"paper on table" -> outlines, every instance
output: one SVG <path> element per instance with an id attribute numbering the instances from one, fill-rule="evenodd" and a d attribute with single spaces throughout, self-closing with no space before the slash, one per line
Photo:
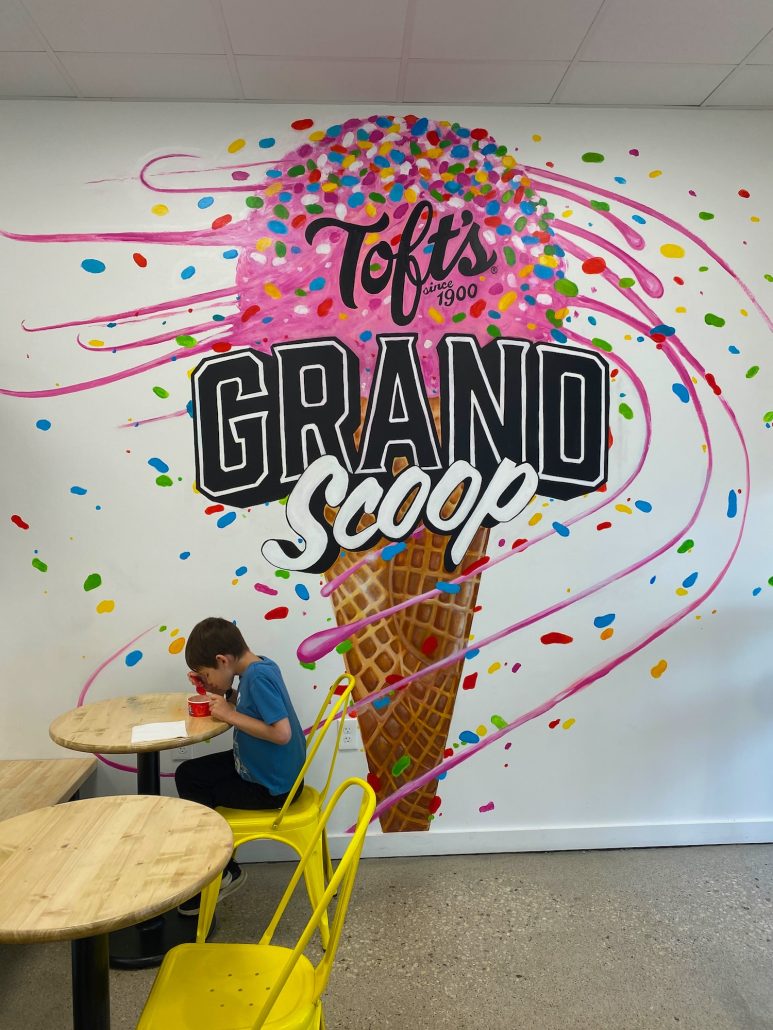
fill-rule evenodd
<path id="1" fill-rule="evenodd" d="M 131 742 L 136 743 L 156 741 L 187 737 L 186 725 L 185 720 L 177 721 L 142 724 L 133 726 L 132 731 Z"/>

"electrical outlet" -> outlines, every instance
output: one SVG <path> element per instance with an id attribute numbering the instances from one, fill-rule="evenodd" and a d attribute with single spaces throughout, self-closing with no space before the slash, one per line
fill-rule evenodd
<path id="1" fill-rule="evenodd" d="M 188 746 L 183 746 L 173 750 L 172 757 L 172 763 L 179 763 L 188 760 L 191 756 L 191 748 Z"/>
<path id="2" fill-rule="evenodd" d="M 345 718 L 340 745 L 340 750 L 357 750 L 360 746 L 360 738 L 357 720 L 346 717 Z"/>

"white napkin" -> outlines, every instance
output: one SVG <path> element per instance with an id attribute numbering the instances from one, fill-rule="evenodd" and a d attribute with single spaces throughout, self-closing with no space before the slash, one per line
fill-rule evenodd
<path id="1" fill-rule="evenodd" d="M 141 743 L 187 737 L 186 722 L 182 721 L 151 723 L 132 726 L 131 743 Z"/>

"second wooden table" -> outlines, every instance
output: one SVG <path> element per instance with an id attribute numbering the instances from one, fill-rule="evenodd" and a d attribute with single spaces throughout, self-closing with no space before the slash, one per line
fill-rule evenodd
<path id="1" fill-rule="evenodd" d="M 225 820 L 216 811 L 176 798 L 131 795 L 90 799 L 40 809 L 0 823 L 0 942 L 18 943 L 58 940 L 72 940 L 73 1018 L 75 1030 L 109 1030 L 108 932 L 162 912 L 190 896 L 214 878 L 225 867 L 233 848 L 233 833 Z"/>

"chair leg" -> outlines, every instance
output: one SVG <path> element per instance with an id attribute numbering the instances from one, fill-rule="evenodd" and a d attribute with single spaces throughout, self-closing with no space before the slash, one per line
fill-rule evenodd
<path id="1" fill-rule="evenodd" d="M 324 893 L 325 887 L 325 879 L 324 860 L 321 846 L 317 846 L 314 853 L 308 861 L 304 874 L 306 886 L 312 909 L 316 908 Z M 320 936 L 322 947 L 326 950 L 329 940 L 329 927 L 327 913 L 325 911 L 319 924 Z"/>
<path id="2" fill-rule="evenodd" d="M 222 876 L 222 872 L 209 884 L 202 889 L 196 936 L 196 943 L 205 943 L 210 930 L 217 902 Z"/>
<path id="3" fill-rule="evenodd" d="M 333 873 L 333 868 L 329 850 L 326 828 L 322 832 L 322 840 L 323 862 L 325 882 L 326 884 L 332 879 Z"/>

